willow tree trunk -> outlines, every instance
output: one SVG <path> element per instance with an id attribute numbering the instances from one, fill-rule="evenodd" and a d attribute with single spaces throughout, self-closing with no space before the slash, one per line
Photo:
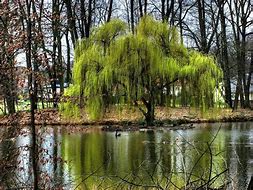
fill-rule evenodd
<path id="1" fill-rule="evenodd" d="M 164 81 L 165 80 L 161 79 L 161 85 L 159 90 L 160 92 L 160 101 L 159 105 L 161 106 L 165 106 L 165 101 L 164 86 Z"/>
<path id="2" fill-rule="evenodd" d="M 182 107 L 186 107 L 187 105 L 187 97 L 186 86 L 185 81 L 183 78 L 181 81 L 181 105 Z"/>
<path id="3" fill-rule="evenodd" d="M 154 112 L 155 114 L 155 106 L 154 97 L 152 93 L 151 96 L 148 102 L 145 103 L 147 111 L 145 115 L 145 120 L 147 124 L 147 126 L 151 126 L 154 125 L 155 116 Z"/>

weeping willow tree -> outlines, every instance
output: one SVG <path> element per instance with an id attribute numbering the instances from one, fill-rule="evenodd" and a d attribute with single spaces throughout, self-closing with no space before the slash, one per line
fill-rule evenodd
<path id="1" fill-rule="evenodd" d="M 84 108 L 89 115 L 91 119 L 101 118 L 110 105 L 123 105 L 137 106 L 143 114 L 148 125 L 152 124 L 155 118 L 154 115 L 155 107 L 159 102 L 161 91 L 163 95 L 170 96 L 170 93 L 166 93 L 167 88 L 171 85 L 185 84 L 182 90 L 193 89 L 188 98 L 192 105 L 204 108 L 213 105 L 213 95 L 215 87 L 221 75 L 220 69 L 216 66 L 214 58 L 207 56 L 195 51 L 186 49 L 181 42 L 175 27 L 168 27 L 168 24 L 156 21 L 152 18 L 147 16 L 142 18 L 134 34 L 127 32 L 125 23 L 119 20 L 114 20 L 96 29 L 89 39 L 84 39 L 77 44 L 75 51 L 75 61 L 73 71 L 73 85 L 67 89 L 65 95 L 71 97 L 79 97 L 79 101 L 68 100 L 62 104 L 62 108 L 67 115 L 79 114 L 80 108 Z"/>

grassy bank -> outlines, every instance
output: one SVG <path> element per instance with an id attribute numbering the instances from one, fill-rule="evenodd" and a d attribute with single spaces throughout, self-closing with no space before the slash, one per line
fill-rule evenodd
<path id="1" fill-rule="evenodd" d="M 234 111 L 227 109 L 212 109 L 202 113 L 199 109 L 185 108 L 172 108 L 156 107 L 156 125 L 179 124 L 185 123 L 218 122 L 226 122 L 249 121 L 253 121 L 253 110 L 248 110 L 241 109 Z M 144 125 L 145 123 L 142 114 L 136 109 L 125 109 L 121 110 L 115 109 L 110 109 L 105 115 L 103 119 L 97 121 L 93 121 L 89 120 L 87 114 L 83 113 L 81 117 L 77 117 L 65 118 L 58 110 L 54 109 L 45 109 L 43 110 L 38 110 L 36 113 L 36 121 L 35 123 L 39 125 L 43 124 L 48 125 L 128 125 L 126 126 L 135 125 Z M 0 116 L 0 125 L 7 125 L 16 124 L 25 125 L 29 124 L 29 120 L 30 116 L 28 111 L 21 111 L 17 113 L 12 115 Z"/>

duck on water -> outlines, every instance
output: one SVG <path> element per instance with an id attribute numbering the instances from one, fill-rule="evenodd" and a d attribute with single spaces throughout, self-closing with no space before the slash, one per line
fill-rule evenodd
<path id="1" fill-rule="evenodd" d="M 122 135 L 121 134 L 119 131 L 121 130 L 117 129 L 116 128 L 115 135 L 116 138 Z"/>

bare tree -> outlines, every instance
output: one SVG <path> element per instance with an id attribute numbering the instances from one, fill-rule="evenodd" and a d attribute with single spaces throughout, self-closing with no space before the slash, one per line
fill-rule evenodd
<path id="1" fill-rule="evenodd" d="M 16 82 L 16 71 L 15 67 L 16 63 L 15 58 L 22 45 L 22 38 L 23 34 L 20 30 L 20 24 L 17 19 L 18 19 L 18 14 L 16 5 L 14 3 L 7 1 L 0 1 L 0 25 L 1 29 L 0 36 L 0 46 L 1 44 L 0 51 L 0 86 L 2 90 L 4 100 L 7 106 L 7 110 L 9 114 L 15 113 L 16 109 L 15 107 L 16 103 L 16 92 L 17 94 L 16 87 L 17 83 Z"/>
<path id="2" fill-rule="evenodd" d="M 34 177 L 33 184 L 34 189 L 38 189 L 37 162 L 37 142 L 35 124 L 35 109 L 36 107 L 34 89 L 33 82 L 35 81 L 36 84 L 36 77 L 34 77 L 33 69 L 32 64 L 32 45 L 31 47 L 32 41 L 32 27 L 31 12 L 32 2 L 28 0 L 25 1 L 26 14 L 27 16 L 25 20 L 26 20 L 26 28 L 23 29 L 26 29 L 26 56 L 27 69 L 30 71 L 28 75 L 29 98 L 30 100 L 30 115 L 31 117 L 30 124 L 32 136 L 32 143 L 31 147 L 32 161 L 33 173 Z M 21 3 L 19 4 L 23 6 Z"/>
<path id="3" fill-rule="evenodd" d="M 235 96 L 234 104 L 234 108 L 235 110 L 238 106 L 239 96 L 240 98 L 240 103 L 242 108 L 250 107 L 249 96 L 249 92 L 250 84 L 248 81 L 250 82 L 250 78 L 247 79 L 246 71 L 247 73 L 246 60 L 246 44 L 247 30 L 252 24 L 252 23 L 249 18 L 251 10 L 251 6 L 250 1 L 244 0 L 239 1 L 233 0 L 229 0 L 228 2 L 229 12 L 230 14 L 228 19 L 231 25 L 233 33 L 233 39 L 235 47 L 236 58 L 237 70 L 237 80 Z M 251 75 L 247 75 L 250 77 L 251 79 Z"/>
<path id="4" fill-rule="evenodd" d="M 218 30 L 216 35 L 220 37 L 218 38 L 217 42 L 219 42 L 220 40 L 221 45 L 220 49 L 217 51 L 219 51 L 220 59 L 220 64 L 222 69 L 224 73 L 224 79 L 225 97 L 225 101 L 229 106 L 231 109 L 233 105 L 232 106 L 231 85 L 231 80 L 229 59 L 228 50 L 228 44 L 227 33 L 226 20 L 225 9 L 226 1 L 224 0 L 218 0 L 217 3 L 218 8 L 220 16 L 220 30 L 221 28 L 220 34 L 218 34 Z"/>

